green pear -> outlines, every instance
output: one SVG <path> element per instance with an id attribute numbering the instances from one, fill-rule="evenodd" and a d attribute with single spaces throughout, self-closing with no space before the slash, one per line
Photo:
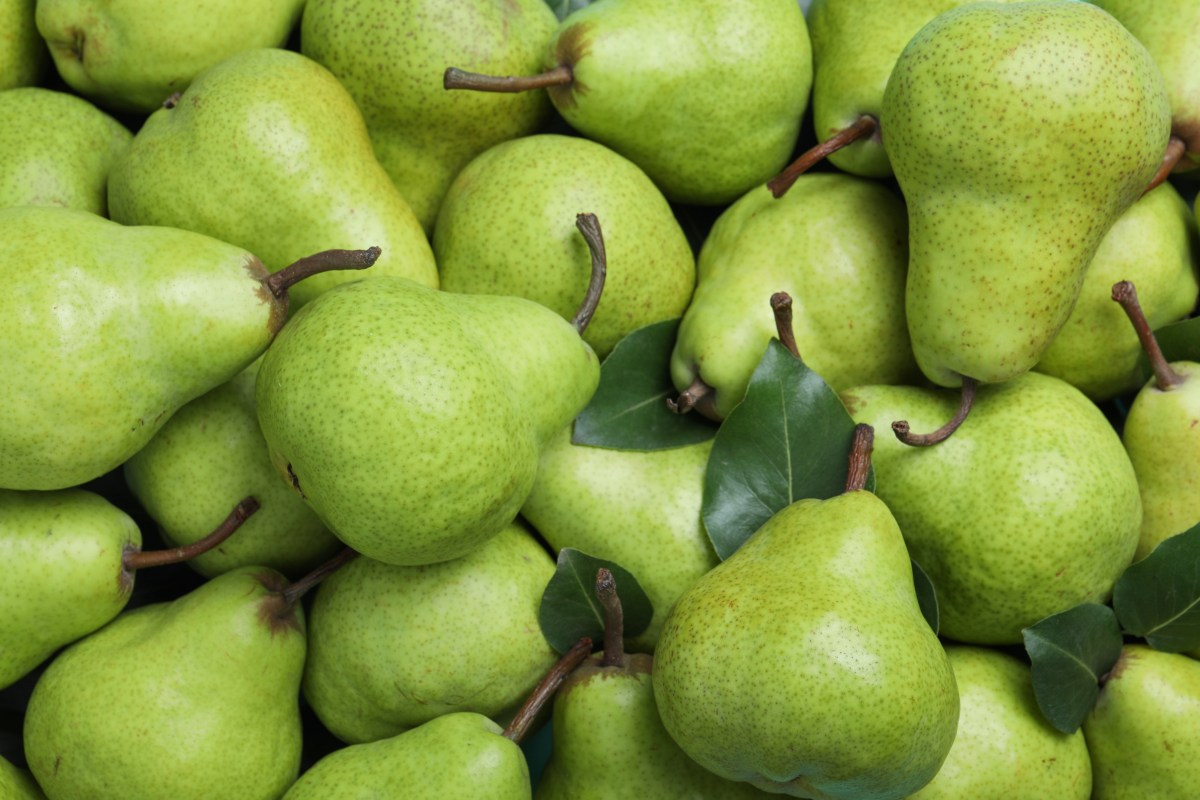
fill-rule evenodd
<path id="1" fill-rule="evenodd" d="M 49 59 L 44 43 L 38 33 L 35 22 L 35 8 L 38 0 L 0 0 L 0 91 L 20 87 L 35 85 L 39 83 Z"/>
<path id="2" fill-rule="evenodd" d="M 107 180 L 112 164 L 128 147 L 133 136 L 123 125 L 85 100 L 70 94 L 32 87 L 0 91 L 0 206 L 33 205 L 54 205 L 80 209 L 104 216 L 107 210 Z"/>
<path id="3" fill-rule="evenodd" d="M 867 469 L 862 465 L 844 493 L 827 500 L 802 499 L 777 512 L 734 553 L 685 592 L 666 619 L 655 654 L 654 693 L 663 724 L 685 753 L 719 776 L 798 797 L 901 799 L 931 780 L 948 753 L 955 736 L 960 704 L 953 674 L 938 638 L 923 618 L 916 597 L 910 560 L 898 525 L 883 501 L 861 488 Z"/>
<path id="4" fill-rule="evenodd" d="M 540 448 L 582 410 L 599 382 L 598 360 L 572 324 L 541 305 L 522 298 L 450 294 L 400 278 L 383 276 L 336 287 L 297 312 L 269 348 L 258 374 L 256 400 L 260 424 L 277 466 L 337 537 L 366 556 L 391 564 L 416 565 L 455 559 L 478 547 L 514 519 L 533 485 Z"/>
<path id="5" fill-rule="evenodd" d="M 895 64 L 885 92 L 881 122 L 887 154 L 908 204 L 910 247 L 906 300 L 913 350 L 923 372 L 936 384 L 956 387 L 964 376 L 983 382 L 1002 382 L 1033 367 L 1068 318 L 1089 263 L 1107 230 L 1146 188 L 1159 167 L 1169 137 L 1170 107 L 1162 75 L 1144 48 L 1111 16 L 1092 5 L 1071 0 L 1037 0 L 1013 4 L 973 3 L 941 14 L 915 34 Z"/>
<path id="6" fill-rule="evenodd" d="M 0 757 L 0 795 L 9 800 L 46 800 L 45 796 L 29 772 L 15 766 L 5 759 Z"/>
<path id="7" fill-rule="evenodd" d="M 175 104 L 152 113 L 110 175 L 109 199 L 111 218 L 125 224 L 171 226 L 203 233 L 251 250 L 274 272 L 310 253 L 327 249 L 378 246 L 383 251 L 370 276 L 393 273 L 435 287 L 438 280 L 431 250 L 420 225 L 375 158 L 365 126 L 352 98 L 326 69 L 302 55 L 284 50 L 258 49 L 239 53 L 200 73 Z M 291 300 L 298 307 L 335 284 L 362 276 L 327 273 L 296 287 Z"/>
<path id="8" fill-rule="evenodd" d="M 285 602 L 283 576 L 266 568 L 252 567 L 226 572 L 173 602 L 148 605 L 123 614 L 107 626 L 63 651 L 41 676 L 30 699 L 25 720 L 24 744 L 31 771 L 50 797 L 61 798 L 260 798 L 279 798 L 300 772 L 301 730 L 298 696 L 305 655 L 303 613 L 298 605 Z"/>
<path id="9" fill-rule="evenodd" d="M 327 728 L 342 740 L 355 743 L 385 739 L 443 715 L 465 710 L 496 718 L 514 709 L 557 658 L 540 631 L 538 612 L 542 594 L 554 571 L 554 561 L 526 531 L 513 523 L 465 557 L 434 565 L 418 567 L 393 566 L 361 556 L 324 581 L 317 591 L 309 619 L 309 652 L 303 684 L 305 698 Z"/>
<path id="10" fill-rule="evenodd" d="M 961 707 L 957 735 L 945 763 L 931 782 L 910 797 L 914 800 L 959 800 L 963 798 L 1007 800 L 1087 800 L 1091 797 L 1092 771 L 1087 747 L 1081 730 L 1067 735 L 1051 727 L 1036 704 L 1028 665 L 1002 651 L 974 646 L 946 645 L 946 650 L 959 690 Z"/>
<path id="11" fill-rule="evenodd" d="M 172 93 L 183 91 L 198 73 L 236 53 L 253 48 L 284 46 L 299 17 L 305 0 L 211 0 L 182 8 L 169 0 L 38 0 L 36 22 L 62 78 L 74 90 L 108 107 L 121 111 L 148 113 L 159 107 Z"/>
<path id="12" fill-rule="evenodd" d="M 301 52 L 330 69 L 361 108 L 377 157 L 428 233 L 432 232 L 440 204 L 455 175 L 476 155 L 502 141 L 536 132 L 549 116 L 550 103 L 543 92 L 500 94 L 444 91 L 441 72 L 450 63 L 476 71 L 512 74 L 535 72 L 558 21 L 544 0 L 445 2 L 441 0 L 406 0 L 399 2 L 348 0 L 309 0 L 304 7 Z"/>
<path id="13" fill-rule="evenodd" d="M 1127 644 L 1115 666 L 1106 677 L 1094 707 L 1082 724 L 1092 762 L 1095 800 L 1142 800 L 1146 798 L 1185 798 L 1194 796 L 1200 776 L 1200 736 L 1195 722 L 1200 714 L 1200 662 L 1180 654 L 1159 652 L 1140 644 Z"/>
<path id="14" fill-rule="evenodd" d="M 603 222 L 608 266 L 603 297 L 583 337 L 603 359 L 623 336 L 646 324 L 680 317 L 688 305 L 695 282 L 695 260 L 686 237 L 662 194 L 636 165 L 602 145 L 581 138 L 547 134 L 522 138 L 496 145 L 467 164 L 448 189 L 432 240 L 443 289 L 448 291 L 528 297 L 570 319 L 590 280 L 590 254 L 573 227 L 574 214 L 583 209 L 593 213 Z"/>
<path id="15" fill-rule="evenodd" d="M 295 579 L 332 556 L 343 546 L 276 472 L 258 424 L 254 396 L 258 365 L 257 361 L 227 383 L 194 400 L 176 412 L 151 441 L 123 465 L 125 480 L 140 504 L 159 525 L 163 538 L 171 546 L 189 545 L 207 535 L 216 521 L 242 497 L 254 496 L 262 508 L 242 526 L 236 537 L 186 562 L 207 578 L 240 566 L 258 565 L 271 567 Z"/>
<path id="16" fill-rule="evenodd" d="M 769 299 L 774 292 L 785 291 L 793 297 L 794 333 L 803 361 L 837 389 L 861 383 L 899 383 L 917 374 L 907 333 L 903 301 L 907 237 L 903 204 L 889 190 L 874 182 L 837 173 L 803 175 L 786 195 L 776 201 L 765 187 L 755 188 L 726 210 L 714 225 L 699 255 L 696 293 L 681 322 L 671 361 L 671 374 L 675 387 L 683 392 L 698 379 L 711 388 L 712 415 L 723 419 L 743 398 L 747 384 L 776 330 Z"/>
<path id="17" fill-rule="evenodd" d="M 654 615 L 646 631 L 628 642 L 633 651 L 653 651 L 666 614 L 689 586 L 719 563 L 702 524 L 700 512 L 706 466 L 713 441 L 658 451 L 624 451 L 571 444 L 571 429 L 565 428 L 543 448 L 533 489 L 520 512 L 555 551 L 572 547 L 595 557 L 618 563 L 635 575 L 653 605 Z"/>
<path id="18" fill-rule="evenodd" d="M 938 593 L 942 636 L 964 642 L 983 644 L 1016 644 L 1022 642 L 1022 628 L 1084 602 L 1105 602 L 1116 579 L 1132 561 L 1142 514 L 1136 476 L 1118 436 L 1102 412 L 1078 390 L 1057 378 L 1028 372 L 1004 384 L 980 387 L 971 413 L 951 437 L 934 447 L 911 447 L 888 435 L 877 439 L 874 461 L 879 495 L 894 512 L 912 557 L 930 577 Z M 952 415 L 959 402 L 957 391 L 891 386 L 866 386 L 849 389 L 841 395 L 854 420 L 884 429 L 895 420 L 908 419 L 914 429 L 935 428 Z"/>
<path id="19" fill-rule="evenodd" d="M 1097 402 L 1136 390 L 1144 383 L 1139 358 L 1141 348 L 1137 337 L 1121 309 L 1111 299 L 1112 284 L 1124 279 L 1136 283 L 1143 308 L 1153 329 L 1186 317 L 1196 304 L 1198 295 L 1197 266 L 1200 262 L 1200 243 L 1197 239 L 1196 222 L 1186 202 L 1170 184 L 1162 184 L 1143 196 L 1116 221 L 1101 243 L 1086 272 L 1079 298 L 1066 323 L 1034 369 L 1067 380 Z"/>
<path id="20" fill-rule="evenodd" d="M 652 3 L 600 0 L 574 11 L 559 25 L 542 62 L 547 72 L 527 81 L 481 80 L 475 75 L 447 75 L 447 87 L 501 90 L 546 87 L 559 114 L 582 135 L 607 145 L 642 168 L 672 202 L 723 206 L 782 169 L 794 148 L 807 103 L 812 75 L 811 48 L 803 15 L 795 0 L 751 0 L 733 5 L 723 0 L 660 0 Z"/>

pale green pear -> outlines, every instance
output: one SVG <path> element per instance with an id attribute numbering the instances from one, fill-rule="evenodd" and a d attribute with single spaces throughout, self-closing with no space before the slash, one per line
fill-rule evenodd
<path id="1" fill-rule="evenodd" d="M 301 751 L 301 727 L 298 698 L 305 653 L 303 612 L 298 604 L 289 605 L 280 591 L 287 583 L 281 575 L 265 568 L 253 567 L 226 572 L 171 603 L 151 604 L 123 614 L 107 626 L 62 652 L 37 682 L 28 705 L 23 740 L 31 771 L 51 798 L 205 798 L 226 797 L 274 799 L 281 796 L 298 775 Z"/>
<path id="2" fill-rule="evenodd" d="M 147 113 L 161 106 L 173 92 L 183 91 L 198 73 L 236 53 L 253 48 L 284 46 L 300 15 L 305 0 L 213 0 L 181 7 L 170 0 L 37 0 L 37 29 L 45 40 L 61 77 L 76 91 L 108 107 L 123 111 Z"/>
<path id="3" fill-rule="evenodd" d="M 443 715 L 407 732 L 379 741 L 353 745 L 329 754 L 302 775 L 284 796 L 284 800 L 371 800 L 384 797 L 403 797 L 407 800 L 528 800 L 531 794 L 528 766 L 519 746 L 501 735 L 501 727 L 487 717 L 469 712 L 457 712 Z"/>
<path id="4" fill-rule="evenodd" d="M 1095 800 L 1181 799 L 1193 797 L 1200 778 L 1200 733 L 1195 722 L 1200 712 L 1200 662 L 1181 654 L 1159 652 L 1140 644 L 1127 644 L 1115 666 L 1105 678 L 1096 705 L 1082 723 L 1093 767 Z"/>
<path id="5" fill-rule="evenodd" d="M 1060 733 L 1047 722 L 1035 700 L 1029 667 L 1004 651 L 964 645 L 947 645 L 946 651 L 957 682 L 961 706 L 957 735 L 945 763 L 931 782 L 912 796 L 913 800 L 1043 800 L 1089 800 L 1092 786 L 1091 762 L 1082 732 Z"/>
<path id="6" fill-rule="evenodd" d="M 712 228 L 699 257 L 697 288 L 681 323 L 671 359 L 671 377 L 677 389 L 685 391 L 697 378 L 712 388 L 712 415 L 722 419 L 741 401 L 750 378 L 777 329 L 769 297 L 784 290 L 793 298 L 793 330 L 802 359 L 835 389 L 865 382 L 884 383 L 903 382 L 917 374 L 907 333 L 904 304 L 907 235 L 903 203 L 886 188 L 874 182 L 839 174 L 828 173 L 803 175 L 786 195 L 776 201 L 764 186 L 753 189 L 723 213 Z"/>
<path id="7" fill-rule="evenodd" d="M 0 795 L 10 800 L 46 800 L 45 796 L 29 772 L 15 766 L 5 759 L 0 757 Z"/>
<path id="8" fill-rule="evenodd" d="M 371 0 L 307 0 L 303 16 L 301 50 L 335 74 L 362 111 L 377 157 L 428 233 L 432 230 L 442 199 L 456 174 L 476 155 L 502 141 L 536 132 L 549 116 L 550 103 L 543 92 L 504 94 L 445 91 L 442 74 L 447 66 L 498 74 L 535 73 L 558 21 L 544 0 L 476 0 L 446 3 L 442 0 L 405 0 L 401 3 Z"/>
<path id="9" fill-rule="evenodd" d="M 107 210 L 107 177 L 113 163 L 128 147 L 133 136 L 123 125 L 85 100 L 70 94 L 32 87 L 0 91 L 0 206 L 31 205 L 55 205 L 80 209 L 104 216 Z"/>
<path id="10" fill-rule="evenodd" d="M 267 270 L 251 253 L 216 239 L 182 230 L 151 227 L 127 228 L 86 212 L 52 207 L 29 206 L 0 209 L 0 262 L 7 284 L 0 298 L 0 361 L 6 368 L 9 401 L 0 426 L 0 487 L 18 489 L 56 489 L 79 485 L 114 469 L 139 450 L 180 406 L 230 379 L 262 353 L 285 317 L 287 304 L 266 287 Z"/>
<path id="11" fill-rule="evenodd" d="M 692 297 L 696 271 L 695 260 L 686 237 L 664 197 L 638 166 L 602 145 L 577 137 L 537 135 L 502 143 L 481 154 L 459 173 L 446 195 L 432 241 L 443 288 L 448 291 L 527 297 L 570 319 L 577 308 L 589 282 L 591 267 L 589 252 L 573 225 L 576 212 L 593 212 L 602 223 L 607 265 L 604 293 L 583 337 L 603 359 L 623 336 L 644 325 L 681 316 Z"/>
<path id="12" fill-rule="evenodd" d="M 582 410 L 598 385 L 599 363 L 574 326 L 542 305 L 520 298 L 449 294 L 400 278 L 383 276 L 336 287 L 296 313 L 269 349 L 260 368 L 256 396 L 260 424 L 276 465 L 339 539 L 365 555 L 391 564 L 418 565 L 458 558 L 479 546 L 514 519 L 533 485 L 540 448 Z"/>
<path id="13" fill-rule="evenodd" d="M 424 567 L 392 566 L 361 556 L 325 580 L 316 592 L 309 619 L 309 653 L 303 687 L 307 701 L 327 728 L 344 741 L 355 743 L 387 738 L 446 714 L 465 710 L 496 718 L 515 709 L 557 658 L 539 628 L 538 612 L 542 594 L 554 571 L 554 561 L 529 533 L 513 523 L 463 558 Z"/>
<path id="14" fill-rule="evenodd" d="M 1200 262 L 1200 243 L 1197 239 L 1196 222 L 1187 204 L 1170 184 L 1162 184 L 1142 197 L 1119 218 L 1102 241 L 1087 270 L 1077 303 L 1066 323 L 1034 369 L 1066 380 L 1095 400 L 1103 400 L 1138 389 L 1143 382 L 1139 359 L 1141 348 L 1137 336 L 1120 307 L 1111 300 L 1112 285 L 1121 279 L 1135 282 L 1142 305 L 1153 330 L 1187 316 L 1195 306 L 1198 297 L 1197 266 Z"/>
<path id="15" fill-rule="evenodd" d="M 284 50 L 260 49 L 239 53 L 200 73 L 173 106 L 156 111 L 145 122 L 125 156 L 114 165 L 108 186 L 111 218 L 126 224 L 173 226 L 203 233 L 243 247 L 257 254 L 272 273 L 317 250 L 379 247 L 383 250 L 369 277 L 392 273 L 435 287 L 438 279 L 431 250 L 420 225 L 375 158 L 361 116 L 349 94 L 326 69 L 302 55 Z M 326 273 L 297 286 L 291 297 L 296 308 L 335 284 L 364 277 L 359 273 Z"/>
<path id="16" fill-rule="evenodd" d="M 254 398 L 258 361 L 227 382 L 182 407 L 144 447 L 124 464 L 124 478 L 135 496 L 157 525 L 169 546 L 189 545 L 209 534 L 214 524 L 243 497 L 254 496 L 261 507 L 227 542 L 186 562 L 207 578 L 240 566 L 259 565 L 273 568 L 295 579 L 334 555 L 342 546 L 275 470 L 257 420 Z"/>
<path id="17" fill-rule="evenodd" d="M 943 637 L 981 644 L 1016 644 L 1022 642 L 1021 628 L 1085 602 L 1105 602 L 1113 584 L 1132 560 L 1143 513 L 1136 476 L 1119 438 L 1102 412 L 1078 390 L 1061 380 L 1038 373 L 1028 373 L 1001 385 L 979 387 L 971 413 L 951 437 L 933 447 L 910 447 L 889 434 L 876 439 L 874 457 L 878 494 L 893 510 L 913 559 L 922 566 L 936 588 Z M 892 421 L 907 419 L 913 430 L 933 430 L 952 416 L 959 402 L 958 392 L 897 386 L 869 386 L 850 389 L 841 395 L 854 420 L 886 432 Z"/>
<path id="18" fill-rule="evenodd" d="M 543 449 L 534 486 L 521 512 L 555 551 L 570 547 L 621 565 L 635 576 L 653 605 L 654 615 L 646 630 L 628 643 L 631 650 L 652 652 L 669 609 L 689 586 L 719 563 L 700 518 L 704 478 L 712 441 L 657 451 L 627 451 L 571 444 L 570 428 L 558 433 Z"/>
<path id="19" fill-rule="evenodd" d="M 35 8 L 38 0 L 0 0 L 0 90 L 34 85 L 39 83 L 49 61 L 49 56 L 35 25 Z"/>
<path id="20" fill-rule="evenodd" d="M 1018 4 L 974 3 L 941 14 L 915 34 L 897 61 L 887 84 L 881 121 L 886 151 L 908 205 L 910 252 L 906 298 L 909 328 L 917 364 L 934 383 L 957 387 L 964 375 L 986 383 L 1008 380 L 1033 367 L 1068 318 L 1093 255 L 1110 226 L 1144 191 L 1161 163 L 1170 132 L 1170 106 L 1162 76 L 1143 46 L 1110 15 L 1087 3 L 1070 0 L 1035 0 Z"/>

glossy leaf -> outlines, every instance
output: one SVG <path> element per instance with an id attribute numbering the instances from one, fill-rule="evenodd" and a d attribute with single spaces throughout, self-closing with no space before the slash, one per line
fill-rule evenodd
<path id="1" fill-rule="evenodd" d="M 1121 625 L 1126 632 L 1144 638 L 1151 647 L 1166 652 L 1182 652 L 1200 648 L 1200 523 L 1187 531 L 1162 542 L 1145 558 L 1127 568 L 1114 586 L 1113 605 Z"/>
<path id="2" fill-rule="evenodd" d="M 1110 671 L 1120 655 L 1123 639 L 1113 610 L 1105 605 L 1087 603 L 1046 618 L 1023 630 L 1025 648 L 1031 659 L 1033 688 L 1038 706 L 1051 725 L 1064 734 L 1076 731 L 1093 706 L 1099 693 L 1100 678 Z"/>
<path id="3" fill-rule="evenodd" d="M 603 642 L 605 612 L 595 594 L 596 572 L 603 566 L 613 573 L 624 616 L 624 634 L 627 639 L 636 636 L 647 629 L 653 614 L 653 605 L 634 576 L 618 564 L 591 556 L 573 548 L 564 548 L 559 552 L 556 571 L 544 591 L 539 610 L 539 625 L 546 639 L 557 652 L 564 653 L 585 635 L 597 642 Z"/>
<path id="4" fill-rule="evenodd" d="M 913 573 L 914 585 L 920 610 L 925 619 L 936 635 L 940 629 L 940 613 L 934 584 L 922 567 L 914 560 L 910 559 Z"/>

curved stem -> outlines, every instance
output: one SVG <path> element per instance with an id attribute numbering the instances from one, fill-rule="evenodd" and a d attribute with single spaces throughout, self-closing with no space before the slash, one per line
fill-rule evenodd
<path id="1" fill-rule="evenodd" d="M 792 305 L 792 299 L 787 292 L 775 292 L 770 299 L 770 304 L 774 315 L 778 340 L 798 359 L 801 358 L 794 335 Z"/>
<path id="2" fill-rule="evenodd" d="M 873 427 L 865 423 L 861 423 L 855 426 L 849 457 L 848 470 L 845 488 L 845 493 L 864 490 L 871 466 L 874 432 Z"/>
<path id="3" fill-rule="evenodd" d="M 443 78 L 444 89 L 450 90 L 460 89 L 501 93 L 517 93 L 536 89 L 569 84 L 574 81 L 572 68 L 563 64 L 552 69 L 534 76 L 492 76 L 466 71 L 452 67 L 446 69 Z"/>
<path id="4" fill-rule="evenodd" d="M 1144 191 L 1143 195 L 1148 193 L 1165 181 L 1185 154 L 1187 146 L 1184 140 L 1173 133 L 1170 138 L 1160 167 Z"/>
<path id="5" fill-rule="evenodd" d="M 960 405 L 954 417 L 940 428 L 928 434 L 915 434 L 911 433 L 908 422 L 904 420 L 892 422 L 892 428 L 897 438 L 904 444 L 921 447 L 935 445 L 949 438 L 968 416 L 974 401 L 977 383 L 973 378 L 962 376 Z"/>
<path id="6" fill-rule="evenodd" d="M 587 658 L 591 651 L 593 641 L 588 637 L 583 637 L 559 659 L 533 690 L 520 709 L 501 735 L 519 744 L 528 732 L 529 728 L 546 702 L 552 697 L 566 677 Z"/>
<path id="7" fill-rule="evenodd" d="M 604 635 L 604 655 L 600 665 L 606 667 L 622 665 L 624 658 L 623 608 L 615 586 L 615 579 L 610 570 L 601 567 L 596 574 L 595 593 L 605 612 Z"/>
<path id="8" fill-rule="evenodd" d="M 591 213 L 579 213 L 576 218 L 576 226 L 587 244 L 591 257 L 591 270 L 589 283 L 583 300 L 572 320 L 574 327 L 582 335 L 592 318 L 600 301 L 606 278 L 606 251 L 601 227 L 595 215 Z"/>
<path id="9" fill-rule="evenodd" d="M 365 250 L 343 250 L 333 249 L 319 252 L 300 259 L 267 277 L 264 282 L 275 297 L 282 300 L 285 296 L 288 288 L 301 280 L 326 271 L 351 269 L 355 270 L 368 268 L 374 264 L 381 253 L 381 249 L 376 245 Z"/>
<path id="10" fill-rule="evenodd" d="M 776 177 L 766 184 L 775 199 L 782 197 L 800 176 L 813 166 L 839 150 L 860 139 L 871 136 L 878 130 L 879 124 L 877 119 L 871 115 L 864 114 L 848 127 L 837 132 L 832 137 L 808 150 L 791 163 Z"/>
<path id="11" fill-rule="evenodd" d="M 282 590 L 281 594 L 286 608 L 290 609 L 311 589 L 331 574 L 336 571 L 359 555 L 358 552 L 349 547 L 345 548 L 337 554 Z"/>
<path id="12" fill-rule="evenodd" d="M 123 555 L 123 567 L 128 571 L 183 562 L 209 551 L 222 543 L 231 535 L 252 515 L 260 508 L 259 502 L 253 497 L 247 497 L 238 503 L 226 518 L 208 535 L 187 546 L 167 550 L 147 551 L 127 550 Z"/>
<path id="13" fill-rule="evenodd" d="M 1173 370 L 1165 358 L 1140 305 L 1134 284 L 1129 281 L 1120 281 L 1112 286 L 1112 299 L 1120 304 L 1133 325 L 1143 349 L 1146 353 L 1155 375 L 1157 386 L 1161 391 L 1169 391 L 1184 383 L 1185 379 Z"/>
<path id="14" fill-rule="evenodd" d="M 692 410 L 700 400 L 712 394 L 715 390 L 697 375 L 689 386 L 675 398 L 667 398 L 666 402 L 668 409 L 677 414 L 685 414 Z"/>

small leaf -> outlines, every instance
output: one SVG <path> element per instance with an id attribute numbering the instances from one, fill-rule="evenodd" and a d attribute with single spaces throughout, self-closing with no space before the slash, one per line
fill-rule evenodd
<path id="1" fill-rule="evenodd" d="M 1113 606 L 1124 630 L 1131 634 L 1144 638 L 1151 647 L 1166 652 L 1182 652 L 1200 648 L 1200 523 L 1188 531 L 1164 540 L 1145 558 L 1127 568 L 1115 584 L 1113 592 Z"/>
<path id="2" fill-rule="evenodd" d="M 919 606 L 922 614 L 935 634 L 940 631 L 940 614 L 934 584 L 922 567 L 914 560 L 910 559 L 913 573 L 914 583 Z"/>
<path id="3" fill-rule="evenodd" d="M 602 364 L 599 385 L 591 400 L 575 421 L 572 438 L 575 444 L 627 450 L 654 450 L 678 447 L 708 440 L 715 434 L 717 426 L 696 413 L 677 414 L 667 409 L 666 400 L 677 394 L 670 378 L 670 360 L 680 320 L 675 319 L 647 325 L 630 333 L 619 342 Z"/>
<path id="4" fill-rule="evenodd" d="M 539 625 L 546 639 L 557 652 L 565 654 L 581 637 L 588 636 L 596 642 L 603 642 L 605 613 L 595 593 L 595 582 L 598 569 L 604 567 L 612 571 L 623 610 L 625 638 L 631 638 L 645 631 L 653 615 L 652 604 L 634 576 L 616 563 L 593 557 L 573 548 L 564 548 L 559 552 L 556 571 L 544 591 L 539 609 Z"/>
<path id="5" fill-rule="evenodd" d="M 773 514 L 797 500 L 807 498 L 825 499 L 843 493 L 848 467 L 848 458 L 855 425 L 839 398 L 818 374 L 808 368 L 774 338 L 751 378 L 743 401 L 733 409 L 717 432 L 706 472 L 701 514 L 718 557 L 727 558 Z M 873 470 L 865 488 L 874 490 Z"/>
<path id="6" fill-rule="evenodd" d="M 546 0 L 547 4 L 555 14 L 560 22 L 571 13 L 590 4 L 591 0 Z"/>
<path id="7" fill-rule="evenodd" d="M 1113 610 L 1105 605 L 1087 603 L 1045 618 L 1023 630 L 1024 644 L 1032 663 L 1032 683 L 1038 706 L 1051 725 L 1063 733 L 1072 733 L 1077 730 L 1095 702 L 1098 695 L 1100 678 L 1110 671 L 1119 657 L 1124 642 Z"/>

